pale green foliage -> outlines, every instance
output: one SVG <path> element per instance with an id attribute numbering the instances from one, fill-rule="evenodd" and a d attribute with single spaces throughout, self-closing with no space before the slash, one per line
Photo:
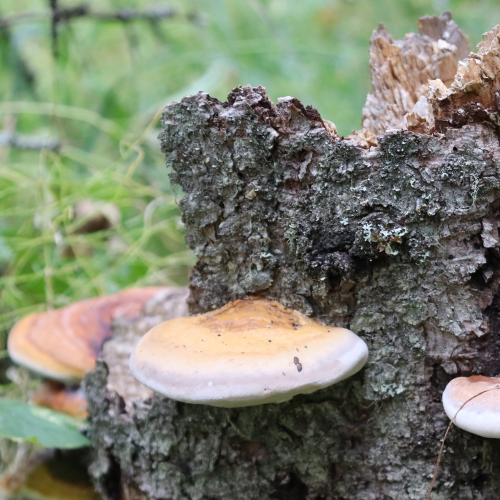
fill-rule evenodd
<path id="1" fill-rule="evenodd" d="M 51 448 L 78 448 L 90 445 L 88 439 L 80 433 L 84 425 L 83 422 L 63 414 L 44 408 L 36 407 L 16 400 L 0 398 L 0 436 L 19 441 L 25 441 Z"/>

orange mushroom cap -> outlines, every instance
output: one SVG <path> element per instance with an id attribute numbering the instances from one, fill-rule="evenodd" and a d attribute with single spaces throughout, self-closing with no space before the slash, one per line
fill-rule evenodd
<path id="1" fill-rule="evenodd" d="M 284 307 L 279 303 L 256 297 L 245 300 L 236 300 L 217 310 L 196 316 L 174 319 L 162 323 L 150 330 L 139 342 L 131 356 L 130 367 L 133 374 L 140 382 L 155 391 L 180 401 L 227 407 L 246 406 L 287 401 L 297 394 L 311 392 L 331 385 L 356 373 L 366 362 L 368 350 L 363 340 L 347 329 L 324 326 L 299 312 Z"/>
<path id="2" fill-rule="evenodd" d="M 84 374 L 92 369 L 103 344 L 111 335 L 111 325 L 113 318 L 124 316 L 130 318 L 135 317 L 146 302 L 163 288 L 157 287 L 146 287 L 126 290 L 117 294 L 77 302 L 62 308 L 43 313 L 34 313 L 20 320 L 11 330 L 8 340 L 8 351 L 14 361 L 48 378 L 68 382 L 77 381 L 83 378 Z"/>
<path id="3" fill-rule="evenodd" d="M 64 384 L 54 381 L 46 381 L 36 388 L 31 401 L 34 405 L 48 408 L 80 419 L 84 419 L 88 416 L 87 409 L 87 401 L 83 390 L 79 387 L 71 389 L 66 388 Z"/>

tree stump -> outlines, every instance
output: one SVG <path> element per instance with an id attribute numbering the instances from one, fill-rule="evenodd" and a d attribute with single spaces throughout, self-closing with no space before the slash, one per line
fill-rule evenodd
<path id="1" fill-rule="evenodd" d="M 184 189 L 181 203 L 188 243 L 199 259 L 190 276 L 189 312 L 201 313 L 248 295 L 262 295 L 333 325 L 348 327 L 364 339 L 370 350 L 369 362 L 358 375 L 329 388 L 279 404 L 233 409 L 185 404 L 152 394 L 127 375 L 127 359 L 136 338 L 162 317 L 180 313 L 179 294 L 147 307 L 140 322 L 119 324 L 95 371 L 86 377 L 94 458 L 90 471 L 104 499 L 280 500 L 405 500 L 426 498 L 442 437 L 449 422 L 441 403 L 441 394 L 451 378 L 476 374 L 495 376 L 500 373 L 500 155 L 499 132 L 500 30 L 489 32 L 476 54 L 458 64 L 467 42 L 448 14 L 419 20 L 420 33 L 395 42 L 382 27 L 373 33 L 371 59 L 374 88 L 364 111 L 364 129 L 345 139 L 316 110 L 288 96 L 272 104 L 263 88 L 241 87 L 233 90 L 224 104 L 202 92 L 167 106 L 163 115 L 161 141 L 173 181 Z M 500 492 L 500 441 L 481 438 L 454 427 L 448 438 L 432 499 L 497 500 Z M 453 69 L 455 80 L 446 77 Z M 128 379 L 119 383 L 121 373 Z"/>

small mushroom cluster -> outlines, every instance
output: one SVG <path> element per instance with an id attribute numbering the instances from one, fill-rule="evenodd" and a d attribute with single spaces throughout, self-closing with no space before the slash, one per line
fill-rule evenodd
<path id="1" fill-rule="evenodd" d="M 226 407 L 246 406 L 287 401 L 297 394 L 307 394 L 340 381 L 359 371 L 366 362 L 368 350 L 364 341 L 347 329 L 326 326 L 278 303 L 258 296 L 243 300 L 236 300 L 217 310 L 196 316 L 175 319 L 162 323 L 151 330 L 141 339 L 130 359 L 130 368 L 134 376 L 146 386 L 159 393 L 180 401 Z M 8 340 L 8 349 L 13 360 L 51 380 L 39 386 L 33 397 L 33 403 L 82 417 L 86 416 L 86 400 L 80 388 L 69 389 L 64 385 L 78 383 L 86 372 L 93 369 L 96 358 L 105 340 L 111 336 L 111 320 L 118 315 L 135 316 L 146 301 L 158 292 L 158 288 L 130 289 L 112 296 L 79 302 L 57 310 L 28 316 L 14 326 Z"/>
<path id="2" fill-rule="evenodd" d="M 225 407 L 235 407 L 284 402 L 299 394 L 307 394 L 336 383 L 358 372 L 366 362 L 369 350 L 363 340 L 347 329 L 327 326 L 277 302 L 257 296 L 231 302 L 219 309 L 200 315 L 173 319 L 157 325 L 140 340 L 130 358 L 130 370 L 137 380 L 154 391 L 179 401 Z M 87 371 L 92 370 L 104 342 L 110 337 L 112 319 L 118 316 L 135 317 L 146 302 L 162 289 L 150 287 L 127 290 L 114 295 L 79 302 L 57 310 L 29 315 L 15 325 L 8 338 L 8 350 L 13 360 L 49 379 L 35 390 L 32 403 L 47 407 L 82 418 L 86 417 L 86 400 L 82 390 L 76 386 Z M 500 438 L 500 378 L 473 376 L 456 378 L 449 383 L 443 394 L 443 403 L 446 414 L 458 427 L 484 437 Z"/>
<path id="3" fill-rule="evenodd" d="M 126 290 L 117 294 L 81 301 L 62 308 L 42 313 L 34 313 L 22 319 L 13 327 L 8 338 L 8 349 L 11 359 L 50 380 L 38 386 L 33 396 L 33 404 L 44 406 L 81 418 L 86 417 L 86 400 L 82 390 L 74 386 L 79 384 L 86 372 L 94 368 L 95 362 L 104 342 L 111 336 L 111 322 L 117 316 L 135 317 L 146 302 L 162 289 L 158 287 L 146 287 Z"/>

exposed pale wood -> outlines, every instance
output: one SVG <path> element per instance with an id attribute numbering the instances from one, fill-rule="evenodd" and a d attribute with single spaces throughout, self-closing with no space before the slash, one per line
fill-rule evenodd
<path id="1" fill-rule="evenodd" d="M 447 87 L 451 84 L 456 74 L 458 62 L 467 56 L 469 41 L 452 19 L 448 12 L 439 17 L 424 17 L 419 20 L 419 34 L 408 34 L 403 40 L 394 40 L 387 30 L 381 25 L 373 32 L 370 48 L 370 65 L 373 90 L 368 96 L 363 112 L 363 128 L 377 135 L 392 129 L 400 129 L 404 127 L 404 116 L 411 112 L 421 97 L 429 95 L 428 80 L 441 79 Z"/>

